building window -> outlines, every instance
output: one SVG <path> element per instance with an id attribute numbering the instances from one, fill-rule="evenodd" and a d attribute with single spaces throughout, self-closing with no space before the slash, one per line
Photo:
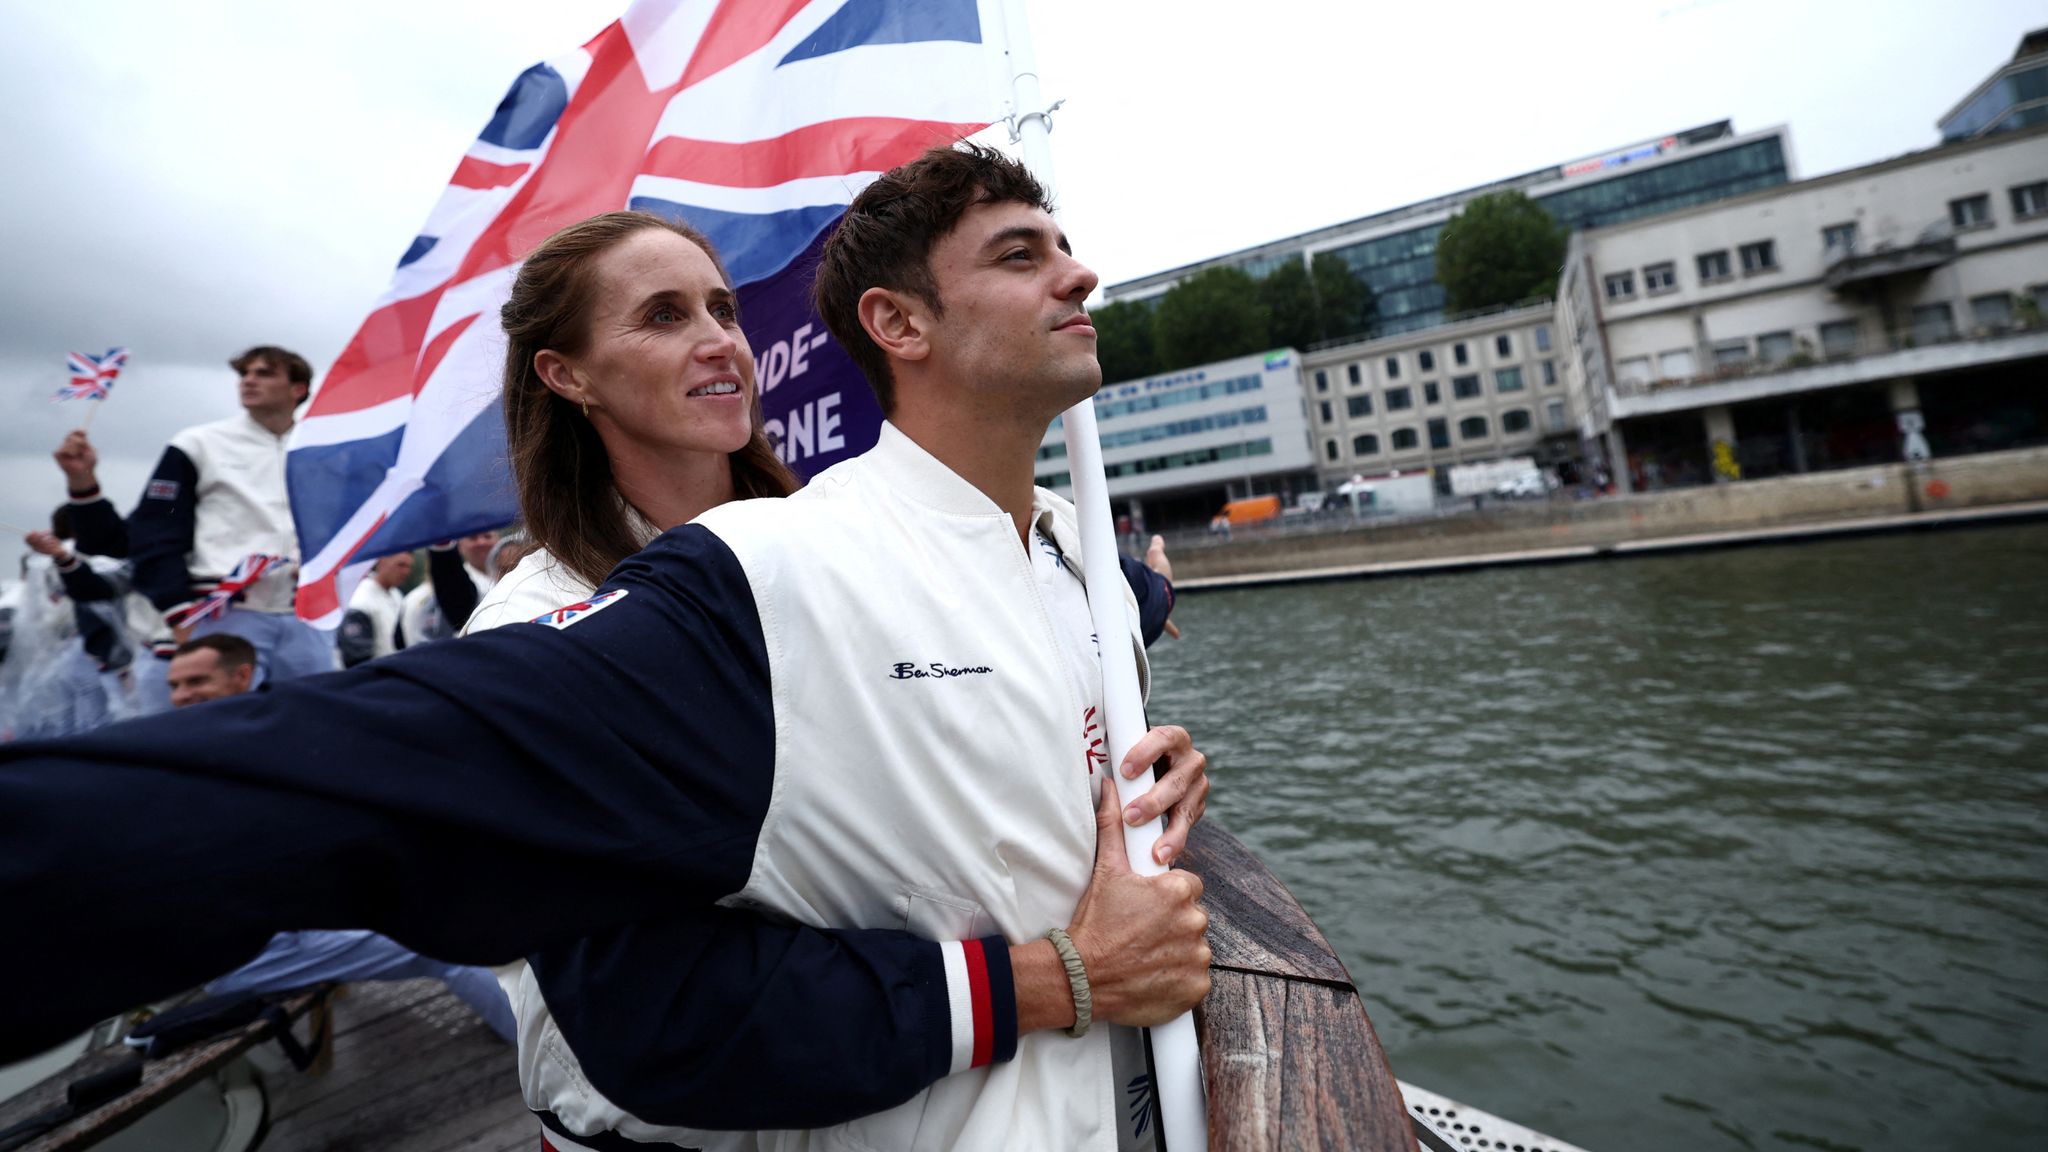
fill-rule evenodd
<path id="1" fill-rule="evenodd" d="M 2025 220 L 2048 213 L 2048 182 L 2040 182 L 2011 188 L 2010 195 L 2013 214 L 2016 219 Z"/>
<path id="2" fill-rule="evenodd" d="M 1453 394 L 1456 399 L 1473 399 L 1482 395 L 1482 387 L 1480 377 L 1476 375 L 1465 375 L 1452 378 Z"/>
<path id="3" fill-rule="evenodd" d="M 1512 347 L 1511 336 L 1507 334 L 1496 335 L 1495 341 L 1496 355 L 1504 358 L 1512 356 Z"/>
<path id="4" fill-rule="evenodd" d="M 1455 366 L 1465 366 L 1468 362 L 1468 351 L 1465 343 L 1459 342 L 1454 345 L 1453 349 Z"/>
<path id="5" fill-rule="evenodd" d="M 1376 455 L 1380 453 L 1379 441 L 1377 435 L 1368 433 L 1355 436 L 1352 442 L 1352 451 L 1355 456 L 1363 456 Z"/>
<path id="6" fill-rule="evenodd" d="M 1333 438 L 1325 441 L 1325 448 L 1326 460 L 1335 462 L 1339 459 L 1340 451 L 1339 442 Z"/>
<path id="7" fill-rule="evenodd" d="M 1550 328 L 1546 325 L 1539 325 L 1534 330 L 1534 338 L 1536 349 L 1542 352 L 1549 352 L 1552 346 Z"/>
<path id="8" fill-rule="evenodd" d="M 1745 339 L 1718 343 L 1712 348 L 1715 365 L 1722 368 L 1743 365 L 1750 359 L 1748 343 Z"/>
<path id="9" fill-rule="evenodd" d="M 1856 250 L 1858 237 L 1858 224 L 1852 221 L 1825 227 L 1822 231 L 1822 236 L 1826 259 L 1829 263 L 1854 254 Z"/>
<path id="10" fill-rule="evenodd" d="M 1643 267 L 1644 288 L 1647 294 L 1658 295 L 1675 290 L 1675 262 L 1664 262 Z"/>
<path id="11" fill-rule="evenodd" d="M 1434 405 L 1439 403 L 1441 399 L 1439 386 L 1437 382 L 1432 381 L 1422 384 L 1425 405 Z"/>
<path id="12" fill-rule="evenodd" d="M 1911 316 L 1912 320 L 1911 338 L 1918 344 L 1934 344 L 1954 339 L 1956 334 L 1951 306 L 1947 302 L 1913 307 Z"/>
<path id="13" fill-rule="evenodd" d="M 1402 428 L 1394 430 L 1391 434 L 1391 444 L 1393 449 L 1397 451 L 1415 449 L 1418 445 L 1418 436 L 1415 430 L 1411 428 Z"/>
<path id="14" fill-rule="evenodd" d="M 1972 321 L 1975 326 L 1995 332 L 2003 331 L 2010 327 L 2012 321 L 2013 305 L 2011 294 L 2002 292 L 1971 298 Z"/>
<path id="15" fill-rule="evenodd" d="M 1385 359 L 1384 366 L 1387 379 L 1400 379 L 1400 362 L 1398 356 L 1390 356 Z"/>
<path id="16" fill-rule="evenodd" d="M 1488 422 L 1486 416 L 1474 415 L 1463 418 L 1459 425 L 1459 434 L 1462 439 L 1469 440 L 1485 438 L 1488 434 Z"/>
<path id="17" fill-rule="evenodd" d="M 1646 356 L 1620 359 L 1615 366 L 1619 383 L 1624 385 L 1648 383 L 1652 377 L 1651 359 Z"/>
<path id="18" fill-rule="evenodd" d="M 1566 411 L 1564 402 L 1560 400 L 1551 400 L 1545 403 L 1545 427 L 1547 432 L 1561 432 L 1566 430 Z"/>
<path id="19" fill-rule="evenodd" d="M 1665 351 L 1658 355 L 1658 375 L 1660 379 L 1671 380 L 1687 380 L 1695 375 L 1693 351 L 1689 348 Z"/>
<path id="20" fill-rule="evenodd" d="M 1555 360 L 1545 360 L 1540 363 L 1541 382 L 1544 387 L 1554 387 L 1558 382 L 1555 364 Z"/>
<path id="21" fill-rule="evenodd" d="M 1450 447 L 1450 441 L 1447 420 L 1443 418 L 1433 418 L 1428 421 L 1428 429 L 1430 445 L 1434 449 L 1446 449 Z"/>
<path id="22" fill-rule="evenodd" d="M 1533 424 L 1530 412 L 1524 409 L 1510 409 L 1501 413 L 1501 429 L 1504 435 L 1528 432 Z"/>
<path id="23" fill-rule="evenodd" d="M 1385 390 L 1385 406 L 1388 411 L 1403 410 L 1412 408 L 1412 397 L 1411 390 L 1407 387 L 1398 387 Z"/>
<path id="24" fill-rule="evenodd" d="M 1315 374 L 1315 384 L 1317 392 L 1328 392 L 1328 383 L 1327 372 L 1324 370 L 1317 370 Z"/>
<path id="25" fill-rule="evenodd" d="M 1321 401 L 1319 404 L 1320 415 L 1322 423 L 1327 424 L 1333 423 L 1335 418 L 1332 404 L 1328 401 Z"/>
<path id="26" fill-rule="evenodd" d="M 1752 275 L 1776 270 L 1778 266 L 1775 256 L 1774 241 L 1766 240 L 1741 245 L 1739 250 L 1744 275 Z"/>
<path id="27" fill-rule="evenodd" d="M 1988 194 L 1980 194 L 1948 202 L 1951 223 L 1958 230 L 1967 230 L 1992 226 Z"/>
<path id="28" fill-rule="evenodd" d="M 1362 365 L 1355 363 L 1347 365 L 1347 375 L 1349 384 L 1354 386 L 1362 383 Z"/>
<path id="29" fill-rule="evenodd" d="M 1495 372 L 1496 386 L 1496 393 L 1520 392 L 1525 388 L 1521 370 L 1519 366 L 1500 369 Z"/>
<path id="30" fill-rule="evenodd" d="M 1372 397 L 1370 393 L 1366 393 L 1347 397 L 1347 416 L 1354 418 L 1372 415 Z"/>
<path id="31" fill-rule="evenodd" d="M 1607 275 L 1604 280 L 1606 297 L 1610 300 L 1623 300 L 1632 299 L 1635 294 L 1634 274 L 1631 270 Z"/>
<path id="32" fill-rule="evenodd" d="M 1788 359 L 1793 355 L 1795 344 L 1793 334 L 1787 330 L 1759 335 L 1757 342 L 1757 359 L 1766 365 L 1777 365 Z"/>
<path id="33" fill-rule="evenodd" d="M 1695 258 L 1701 284 L 1716 283 L 1730 279 L 1732 275 L 1729 254 L 1725 249 L 1701 254 Z"/>
<path id="34" fill-rule="evenodd" d="M 1854 319 L 1822 323 L 1819 328 L 1823 354 L 1830 359 L 1853 356 L 1860 350 L 1860 322 Z"/>
<path id="35" fill-rule="evenodd" d="M 1418 354 L 1419 371 L 1426 373 L 1435 370 L 1435 362 L 1433 350 L 1420 350 Z"/>

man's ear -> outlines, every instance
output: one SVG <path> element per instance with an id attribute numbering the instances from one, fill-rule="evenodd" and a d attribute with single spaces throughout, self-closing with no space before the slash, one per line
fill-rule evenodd
<path id="1" fill-rule="evenodd" d="M 251 685 L 255 668 L 254 664 L 244 664 L 236 667 L 231 673 L 234 690 L 237 694 L 248 691 Z"/>
<path id="2" fill-rule="evenodd" d="M 535 371 L 549 389 L 574 404 L 586 403 L 590 398 L 586 385 L 580 372 L 561 354 L 550 349 L 543 349 L 534 355 Z"/>
<path id="3" fill-rule="evenodd" d="M 879 287 L 871 287 L 864 292 L 857 303 L 857 315 L 862 326 L 874 343 L 889 357 L 905 361 L 921 361 L 930 354 L 928 335 L 929 308 L 923 301 L 906 293 Z"/>

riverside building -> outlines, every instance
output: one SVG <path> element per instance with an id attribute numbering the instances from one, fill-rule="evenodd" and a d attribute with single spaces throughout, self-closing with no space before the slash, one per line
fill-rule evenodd
<path id="1" fill-rule="evenodd" d="M 1104 385 L 1094 399 L 1110 499 L 1117 512 L 1154 529 L 1205 525 L 1229 499 L 1276 493 L 1286 499 L 1318 487 L 1303 406 L 1299 353 L 1284 348 L 1142 379 Z M 1036 483 L 1072 497 L 1062 420 L 1054 420 L 1037 452 Z"/>
<path id="2" fill-rule="evenodd" d="M 2022 446 L 2048 441 L 2048 337 L 2040 311 L 2048 299 L 2048 123 L 1970 139 L 1655 217 L 1578 232 L 1572 239 L 1554 313 L 1562 364 L 1588 456 L 1602 459 L 1624 489 L 1653 488 Z"/>

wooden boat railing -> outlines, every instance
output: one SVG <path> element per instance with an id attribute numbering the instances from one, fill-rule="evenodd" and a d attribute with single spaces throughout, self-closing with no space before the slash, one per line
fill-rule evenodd
<path id="1" fill-rule="evenodd" d="M 1308 1149 L 1413 1152 L 1418 1141 L 1398 1087 L 1353 981 L 1319 930 L 1280 881 L 1246 847 L 1211 818 L 1194 827 L 1182 866 L 1202 877 L 1212 951 L 1212 989 L 1196 1017 L 1204 1059 L 1211 1149 L 1217 1152 Z"/>

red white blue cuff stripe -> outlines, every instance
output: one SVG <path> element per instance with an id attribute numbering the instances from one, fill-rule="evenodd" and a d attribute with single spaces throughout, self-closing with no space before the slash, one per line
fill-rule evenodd
<path id="1" fill-rule="evenodd" d="M 948 1069 L 949 1074 L 1013 1058 L 1017 1043 L 1016 1001 L 1007 941 L 1000 937 L 940 943 L 951 1022 L 952 1054 Z"/>

